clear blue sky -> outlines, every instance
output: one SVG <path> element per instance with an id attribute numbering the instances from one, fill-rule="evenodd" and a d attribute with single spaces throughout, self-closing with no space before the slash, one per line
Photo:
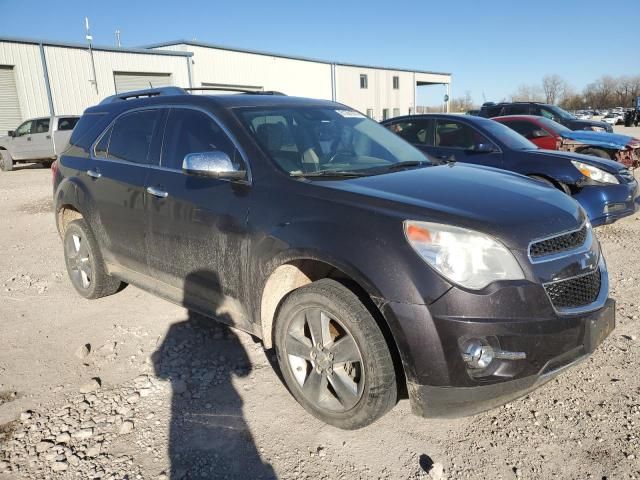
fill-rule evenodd
<path id="1" fill-rule="evenodd" d="M 615 75 L 640 74 L 640 0 L 599 1 L 585 0 L 539 0 L 535 2 L 516 0 L 421 1 L 335 0 L 309 1 L 203 1 L 71 0 L 27 3 L 15 0 L 0 0 L 2 15 L 0 35 L 31 37 L 53 40 L 84 42 L 84 17 L 89 16 L 95 44 L 114 45 L 114 30 L 121 29 L 123 47 L 184 38 L 232 46 L 356 63 L 385 65 L 453 73 L 452 96 L 461 96 L 469 90 L 476 101 L 499 100 L 513 92 L 521 83 L 539 83 L 544 74 L 557 73 L 579 89 L 603 74 Z M 419 104 L 437 104 L 445 91 L 442 86 L 420 87 Z"/>

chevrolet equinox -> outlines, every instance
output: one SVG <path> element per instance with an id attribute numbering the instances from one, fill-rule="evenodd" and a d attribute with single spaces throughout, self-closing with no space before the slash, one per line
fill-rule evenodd
<path id="1" fill-rule="evenodd" d="M 608 275 L 601 249 L 582 208 L 566 194 L 517 174 L 466 164 L 437 165 L 410 144 L 358 112 L 336 102 L 290 97 L 272 92 L 258 94 L 194 95 L 175 87 L 115 95 L 86 110 L 72 134 L 69 148 L 52 167 L 55 212 L 70 280 L 79 294 L 89 300 L 113 294 L 129 283 L 260 338 L 267 349 L 274 348 L 283 379 L 294 398 L 315 417 L 340 428 L 355 429 L 373 423 L 407 395 L 414 413 L 426 417 L 451 417 L 474 414 L 522 396 L 588 356 L 615 327 L 614 301 L 608 298 Z"/>

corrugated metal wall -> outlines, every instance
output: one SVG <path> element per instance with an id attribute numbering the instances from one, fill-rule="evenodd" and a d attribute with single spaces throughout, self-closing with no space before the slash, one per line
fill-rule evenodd
<path id="1" fill-rule="evenodd" d="M 21 112 L 23 119 L 49 115 L 49 110 L 40 52 L 38 45 L 4 42 L 0 42 L 0 65 L 13 66 L 15 80 Z"/>
<path id="2" fill-rule="evenodd" d="M 189 51 L 194 53 L 192 70 L 193 74 L 194 86 L 202 86 L 202 84 L 247 85 L 262 87 L 266 90 L 276 90 L 292 96 L 303 96 L 322 99 L 331 99 L 331 65 L 327 63 L 322 63 L 257 54 L 202 47 L 189 45 L 162 46 L 162 50 Z"/>
<path id="3" fill-rule="evenodd" d="M 114 72 L 151 73 L 170 74 L 173 85 L 185 87 L 189 85 L 186 57 L 165 55 L 150 55 L 135 53 L 94 50 L 94 57 L 98 89 L 98 93 L 90 81 L 92 77 L 91 60 L 89 50 L 52 46 L 46 46 L 45 49 L 54 104 L 56 114 L 79 114 L 86 108 L 99 102 L 105 97 L 116 93 L 115 86 Z"/>

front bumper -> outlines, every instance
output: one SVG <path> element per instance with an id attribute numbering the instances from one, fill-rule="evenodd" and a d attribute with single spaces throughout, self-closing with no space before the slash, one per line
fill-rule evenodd
<path id="1" fill-rule="evenodd" d="M 471 315 L 449 316 L 442 312 L 450 308 L 450 303 L 443 298 L 428 307 L 408 304 L 387 304 L 386 310 L 402 323 L 409 322 L 416 326 L 421 319 L 421 328 L 414 328 L 409 337 L 400 342 L 399 348 L 409 348 L 403 359 L 409 354 L 412 358 L 410 366 L 404 363 L 409 396 L 413 413 L 421 416 L 446 418 L 472 415 L 500 405 L 524 395 L 550 380 L 564 370 L 587 358 L 615 327 L 615 302 L 609 298 L 600 310 L 580 315 L 560 316 L 551 310 L 548 300 L 532 298 L 527 311 L 515 308 L 519 295 L 527 295 L 526 288 L 515 286 L 512 290 L 508 288 L 496 291 L 497 296 L 488 295 L 486 307 L 496 301 L 505 301 L 492 306 L 497 310 L 511 314 L 511 319 L 489 318 L 478 318 Z M 492 369 L 493 373 L 485 378 L 474 377 L 463 360 L 459 346 L 460 338 L 491 337 L 498 340 L 503 350 L 526 353 L 526 359 L 502 360 Z M 454 288 L 445 297 L 453 292 L 455 302 L 470 294 Z M 531 318 L 532 311 L 540 314 L 539 318 Z M 472 312 L 478 305 L 469 308 Z M 444 299 L 444 305 L 438 305 Z"/>
<path id="2" fill-rule="evenodd" d="M 593 226 L 598 226 L 612 223 L 620 219 L 633 214 L 637 211 L 640 205 L 640 198 L 638 195 L 638 183 L 634 180 L 632 183 L 615 185 L 604 185 L 602 186 L 590 185 L 583 187 L 581 191 L 573 195 L 573 198 L 579 202 L 586 212 Z"/>

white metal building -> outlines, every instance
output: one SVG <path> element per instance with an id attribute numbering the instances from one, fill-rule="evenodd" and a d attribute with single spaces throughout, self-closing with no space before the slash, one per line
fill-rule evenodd
<path id="1" fill-rule="evenodd" d="M 100 102 L 105 97 L 118 92 L 171 85 L 185 87 L 237 87 L 255 90 L 276 90 L 291 95 L 336 100 L 359 110 L 378 120 L 415 111 L 417 86 L 443 84 L 449 93 L 451 74 L 356 65 L 263 52 L 244 50 L 190 41 L 177 41 L 136 49 L 95 46 L 80 44 L 0 37 L 0 135 L 17 127 L 22 120 L 39 116 L 81 114 L 85 108 Z"/>
<path id="2" fill-rule="evenodd" d="M 335 100 L 359 110 L 378 120 L 414 112 L 417 101 L 417 87 L 425 85 L 445 85 L 448 95 L 452 74 L 351 64 L 235 48 L 193 41 L 180 40 L 147 46 L 148 48 L 193 53 L 191 60 L 194 86 L 241 87 L 260 90 L 275 90 L 291 95 Z"/>

